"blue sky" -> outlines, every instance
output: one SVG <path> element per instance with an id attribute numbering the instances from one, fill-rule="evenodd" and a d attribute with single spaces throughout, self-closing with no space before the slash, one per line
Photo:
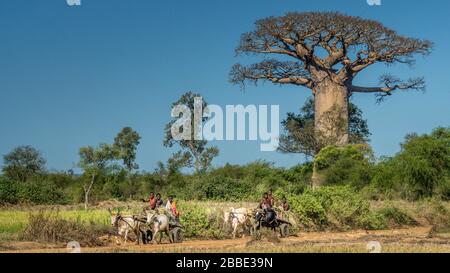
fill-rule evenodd
<path id="1" fill-rule="evenodd" d="M 450 56 L 449 1 L 382 0 L 382 6 L 368 6 L 365 0 L 188 0 L 155 1 L 143 0 L 83 0 L 80 7 L 69 7 L 64 0 L 31 1 L 27 0 L 1 0 L 0 6 L 0 155 L 5 154 L 18 145 L 28 144 L 40 149 L 47 159 L 49 169 L 66 170 L 72 168 L 78 160 L 78 149 L 83 146 L 112 141 L 123 126 L 131 126 L 143 136 L 138 151 L 138 162 L 142 170 L 153 170 L 157 161 L 167 159 L 173 151 L 162 146 L 163 128 L 170 118 L 170 104 L 186 91 L 200 92 L 210 104 L 279 104 L 282 119 L 286 112 L 297 111 L 310 94 L 309 90 L 297 87 L 265 85 L 249 86 L 244 93 L 228 82 L 228 73 L 233 64 L 246 59 L 235 57 L 234 51 L 241 33 L 251 30 L 255 20 L 272 15 L 281 15 L 289 11 L 336 11 L 377 20 L 405 35 L 432 40 L 436 45 L 433 54 L 426 58 L 419 57 L 416 65 L 412 68 L 400 65 L 391 67 L 375 66 L 359 76 L 357 82 L 361 84 L 376 84 L 379 75 L 388 71 L 400 77 L 425 76 L 428 88 L 426 93 L 399 93 L 378 106 L 373 96 L 363 94 L 354 96 L 353 101 L 363 110 L 373 134 L 372 143 L 377 155 L 391 155 L 399 150 L 399 144 L 408 132 L 426 133 L 438 126 L 450 126 L 450 88 L 448 84 Z M 279 166 L 291 166 L 304 160 L 302 155 L 285 155 L 274 152 L 260 152 L 259 142 L 217 142 L 222 154 L 213 163 L 220 166 L 227 162 L 240 164 L 262 159 L 274 162 Z"/>

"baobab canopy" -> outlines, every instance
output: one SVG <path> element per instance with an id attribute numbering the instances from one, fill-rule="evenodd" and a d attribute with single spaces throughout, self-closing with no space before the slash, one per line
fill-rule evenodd
<path id="1" fill-rule="evenodd" d="M 243 34 L 236 50 L 237 54 L 260 54 L 271 57 L 265 59 L 258 63 L 245 66 L 238 64 L 234 65 L 230 73 L 231 83 L 240 84 L 247 82 L 269 81 L 276 84 L 290 84 L 307 87 L 312 90 L 315 98 L 315 129 L 323 136 L 336 138 L 335 144 L 344 145 L 348 143 L 348 99 L 354 92 L 367 93 L 376 93 L 381 100 L 396 90 L 403 89 L 424 90 L 426 81 L 420 77 L 401 80 L 391 75 L 380 75 L 380 86 L 366 87 L 353 85 L 354 78 L 367 67 L 377 63 L 394 63 L 413 64 L 415 54 L 426 55 L 432 51 L 432 42 L 403 36 L 375 21 L 333 12 L 311 12 L 301 13 L 293 12 L 280 17 L 271 17 L 258 20 L 253 31 Z"/>
<path id="2" fill-rule="evenodd" d="M 279 61 L 271 59 L 246 67 L 237 64 L 233 68 L 231 74 L 231 81 L 235 83 L 242 83 L 246 80 L 254 81 L 261 80 L 267 80 L 277 83 L 286 83 L 305 86 L 312 89 L 317 85 L 317 81 L 325 77 L 337 83 L 342 83 L 349 87 L 351 92 L 371 92 L 390 93 L 396 89 L 407 88 L 421 89 L 425 85 L 422 78 L 411 79 L 405 82 L 397 80 L 387 76 L 382 77 L 384 85 L 379 87 L 358 87 L 352 85 L 354 77 L 360 72 L 369 66 L 376 63 L 398 63 L 413 64 L 415 54 L 428 55 L 433 47 L 431 41 L 405 37 L 398 34 L 393 30 L 387 28 L 377 21 L 363 19 L 359 17 L 348 16 L 337 13 L 329 13 L 311 12 L 309 13 L 290 13 L 281 17 L 271 17 L 257 21 L 255 30 L 242 35 L 240 43 L 236 50 L 237 53 L 278 54 L 289 56 L 295 59 L 295 61 Z M 325 49 L 329 56 L 319 57 L 317 53 L 319 48 Z"/>

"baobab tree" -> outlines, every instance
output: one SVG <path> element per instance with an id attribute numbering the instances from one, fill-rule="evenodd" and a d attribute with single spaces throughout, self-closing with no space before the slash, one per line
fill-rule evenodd
<path id="1" fill-rule="evenodd" d="M 247 66 L 239 64 L 234 65 L 230 73 L 230 79 L 232 83 L 241 84 L 248 82 L 268 81 L 276 84 L 289 84 L 305 87 L 311 90 L 314 96 L 314 107 L 315 113 L 314 130 L 322 136 L 333 139 L 334 145 L 341 146 L 347 145 L 349 141 L 349 97 L 354 93 L 376 93 L 380 101 L 397 90 L 425 90 L 425 80 L 420 77 L 403 81 L 391 75 L 381 75 L 380 80 L 380 86 L 370 87 L 354 86 L 354 79 L 369 66 L 379 63 L 391 64 L 398 63 L 413 65 L 416 55 L 428 55 L 432 49 L 432 43 L 427 40 L 423 40 L 402 36 L 378 22 L 332 12 L 315 12 L 297 13 L 293 12 L 280 17 L 271 17 L 259 20 L 255 23 L 255 30 L 242 35 L 239 45 L 236 50 L 237 54 L 254 54 L 267 56 L 272 55 L 280 57 L 267 59 L 258 63 Z"/>

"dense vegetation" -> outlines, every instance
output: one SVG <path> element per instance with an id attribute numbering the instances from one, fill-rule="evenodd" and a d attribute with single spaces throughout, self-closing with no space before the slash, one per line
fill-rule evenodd
<path id="1" fill-rule="evenodd" d="M 182 172 L 183 164 L 172 157 L 166 164 L 160 163 L 154 172 L 135 172 L 126 166 L 132 166 L 132 163 L 121 165 L 116 163 L 95 170 L 95 178 L 91 175 L 93 171 L 87 171 L 80 176 L 70 172 L 49 173 L 35 162 L 45 163 L 38 152 L 29 147 L 21 147 L 6 156 L 2 175 L 0 179 L 0 202 L 10 204 L 26 203 L 41 204 L 70 204 L 84 202 L 85 195 L 84 186 L 94 180 L 91 197 L 93 203 L 103 200 L 114 199 L 120 200 L 139 199 L 147 196 L 150 191 L 160 192 L 164 195 L 172 194 L 181 199 L 190 200 L 257 201 L 263 193 L 270 188 L 287 196 L 294 196 L 305 192 L 309 188 L 312 171 L 312 163 L 305 163 L 288 169 L 274 167 L 271 163 L 259 161 L 244 166 L 230 165 L 211 169 L 205 172 L 188 174 Z M 450 128 L 437 128 L 431 134 L 419 135 L 408 135 L 401 145 L 401 151 L 393 157 L 376 159 L 370 147 L 364 144 L 355 144 L 342 148 L 330 146 L 322 150 L 316 157 L 316 161 L 320 175 L 326 186 L 347 186 L 357 191 L 365 200 L 396 199 L 417 200 L 434 197 L 446 200 L 450 199 Z M 25 164 L 14 164 L 7 160 L 24 152 L 31 152 L 31 169 Z"/>

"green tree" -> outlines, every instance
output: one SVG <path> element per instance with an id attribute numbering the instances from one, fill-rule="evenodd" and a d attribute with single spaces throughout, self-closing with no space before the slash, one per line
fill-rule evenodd
<path id="1" fill-rule="evenodd" d="M 320 150 L 329 145 L 333 145 L 332 140 L 320 136 L 314 129 L 315 112 L 314 109 L 314 98 L 309 98 L 300 110 L 300 114 L 288 113 L 286 119 L 282 121 L 284 132 L 280 137 L 280 144 L 279 151 L 286 153 L 300 153 L 313 158 Z M 367 121 L 363 119 L 362 112 L 355 104 L 349 102 L 349 134 L 350 144 L 357 144 L 366 143 L 369 141 L 370 131 L 369 132 Z"/>
<path id="2" fill-rule="evenodd" d="M 431 134 L 420 135 L 411 135 L 407 136 L 405 143 L 402 144 L 402 150 L 398 156 L 400 163 L 400 167 L 403 172 L 403 177 L 410 186 L 413 192 L 419 197 L 431 197 L 436 191 L 446 180 L 449 176 L 450 172 L 450 128 L 439 128 L 434 130 Z"/>
<path id="3" fill-rule="evenodd" d="M 183 151 L 188 152 L 183 154 L 183 157 L 187 155 L 192 159 L 190 160 L 183 160 L 185 167 L 194 167 L 196 173 L 201 173 L 206 171 L 211 166 L 213 159 L 219 155 L 219 151 L 217 147 L 207 147 L 208 142 L 205 140 L 196 140 L 195 134 L 197 130 L 193 129 L 195 128 L 199 129 L 202 124 L 196 124 L 195 113 L 196 109 L 195 104 L 195 98 L 201 98 L 201 95 L 189 92 L 182 95 L 180 99 L 172 104 L 172 108 L 181 105 L 187 106 L 190 110 L 191 118 L 190 116 L 191 126 L 191 136 L 189 139 L 177 140 L 172 136 L 172 127 L 178 119 L 173 119 L 165 126 L 165 132 L 164 147 L 172 147 L 177 144 Z M 207 107 L 207 103 L 202 100 L 201 111 L 198 115 L 200 116 L 201 122 L 205 122 L 207 118 L 203 116 L 204 112 Z"/>
<path id="4" fill-rule="evenodd" d="M 373 189 L 384 195 L 390 195 L 414 200 L 439 195 L 444 195 L 443 197 L 448 198 L 450 175 L 450 128 L 437 128 L 430 134 L 419 135 L 415 134 L 411 134 L 406 137 L 404 143 L 401 144 L 401 151 L 393 157 L 385 158 L 377 165 L 374 171 L 372 182 Z"/>
<path id="5" fill-rule="evenodd" d="M 141 138 L 139 134 L 130 127 L 124 127 L 115 138 L 113 147 L 117 150 L 117 157 L 123 161 L 123 163 L 129 172 L 133 170 L 140 168 L 135 162 L 136 158 L 136 153 L 137 147 L 140 143 Z"/>
<path id="6" fill-rule="evenodd" d="M 80 158 L 79 165 L 84 171 L 84 175 L 89 177 L 90 179 L 86 180 L 83 186 L 84 194 L 84 201 L 85 209 L 87 210 L 89 203 L 89 197 L 96 179 L 101 173 L 106 171 L 107 168 L 111 162 L 116 157 L 114 148 L 110 145 L 106 144 L 102 144 L 98 147 L 93 147 L 89 146 L 80 148 L 79 154 Z"/>
<path id="7" fill-rule="evenodd" d="M 18 146 L 11 152 L 4 156 L 3 172 L 6 177 L 12 180 L 18 181 L 25 182 L 31 177 L 45 172 L 45 167 L 46 161 L 38 150 L 30 146 Z"/>
<path id="8" fill-rule="evenodd" d="M 355 144 L 353 145 L 348 145 L 344 147 L 328 146 L 322 149 L 317 155 L 315 161 L 318 173 L 325 185 L 350 185 L 361 188 L 370 183 L 372 169 L 375 161 L 372 149 L 368 144 Z"/>

